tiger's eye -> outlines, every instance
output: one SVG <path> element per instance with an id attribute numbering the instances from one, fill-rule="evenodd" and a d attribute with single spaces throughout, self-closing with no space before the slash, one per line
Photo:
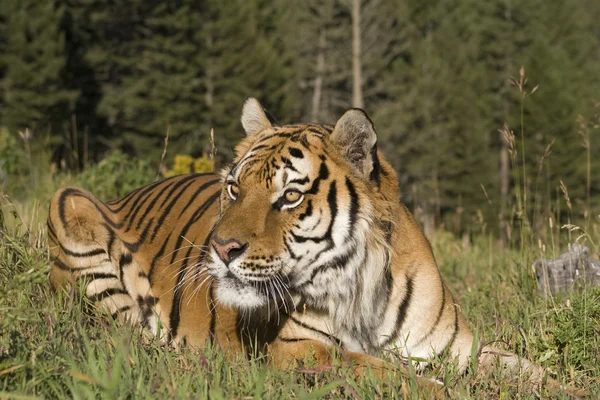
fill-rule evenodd
<path id="1" fill-rule="evenodd" d="M 229 183 L 227 187 L 227 190 L 229 195 L 232 200 L 236 200 L 239 194 L 239 187 L 236 185 L 232 183 Z"/>
<path id="2" fill-rule="evenodd" d="M 288 190 L 290 191 L 285 192 L 284 197 L 286 202 L 289 203 L 293 203 L 297 201 L 302 197 L 302 193 L 298 192 L 300 191 L 292 190 Z"/>

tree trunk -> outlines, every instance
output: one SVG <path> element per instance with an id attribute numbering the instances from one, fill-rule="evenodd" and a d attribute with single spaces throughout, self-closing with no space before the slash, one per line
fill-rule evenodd
<path id="1" fill-rule="evenodd" d="M 321 101 L 323 80 L 323 76 L 325 65 L 325 28 L 321 27 L 319 34 L 318 52 L 317 59 L 316 71 L 316 75 L 314 83 L 314 89 L 312 101 L 311 114 L 311 122 L 320 122 L 319 117 L 321 105 Z"/>
<path id="2" fill-rule="evenodd" d="M 361 57 L 361 40 L 360 17 L 360 0 L 352 0 L 352 49 L 353 71 L 353 97 L 352 106 L 358 108 L 364 108 L 364 102 L 362 90 L 362 80 Z"/>

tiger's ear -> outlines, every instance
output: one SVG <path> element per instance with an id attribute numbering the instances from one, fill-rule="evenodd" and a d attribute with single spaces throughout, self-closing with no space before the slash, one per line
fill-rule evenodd
<path id="1" fill-rule="evenodd" d="M 241 118 L 241 122 L 247 136 L 249 136 L 263 131 L 272 127 L 272 126 L 259 101 L 256 98 L 250 97 L 244 101 Z"/>
<path id="2" fill-rule="evenodd" d="M 343 157 L 347 160 L 351 167 L 364 178 L 378 184 L 380 166 L 377 154 L 377 135 L 375 131 L 373 123 L 364 111 L 360 109 L 350 109 L 338 120 L 332 133 L 330 139 L 334 144 Z"/>

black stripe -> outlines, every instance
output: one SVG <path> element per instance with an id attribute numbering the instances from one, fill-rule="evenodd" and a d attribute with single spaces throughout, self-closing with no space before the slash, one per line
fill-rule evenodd
<path id="1" fill-rule="evenodd" d="M 139 197 L 135 199 L 131 207 L 123 218 L 121 219 L 122 223 L 128 222 L 125 231 L 128 231 L 133 223 L 140 209 L 153 194 L 154 185 L 150 185 L 142 192 L 141 192 Z"/>
<path id="2" fill-rule="evenodd" d="M 312 340 L 313 339 L 305 338 L 288 338 L 280 336 L 279 336 L 275 339 L 282 341 L 283 342 L 296 342 Z"/>
<path id="3" fill-rule="evenodd" d="M 457 336 L 459 331 L 459 322 L 457 309 L 457 305 L 454 305 L 455 319 L 454 330 L 452 335 L 447 345 L 438 354 L 439 357 L 443 356 L 443 355 L 447 350 L 450 351 L 453 344 L 456 339 Z"/>
<path id="4" fill-rule="evenodd" d="M 310 198 L 307 202 L 307 206 L 304 212 L 299 216 L 299 220 L 303 221 L 306 217 L 310 217 L 311 216 L 313 211 L 312 201 Z"/>
<path id="5" fill-rule="evenodd" d="M 104 249 L 100 248 L 94 249 L 84 253 L 75 252 L 68 249 L 64 247 L 60 241 L 58 243 L 61 249 L 66 255 L 78 258 L 91 257 L 103 254 L 107 253 Z"/>
<path id="6" fill-rule="evenodd" d="M 358 250 L 356 246 L 352 246 L 349 251 L 344 254 L 335 256 L 330 262 L 324 264 L 319 266 L 312 271 L 311 276 L 308 280 L 298 285 L 298 287 L 302 287 L 312 283 L 316 275 L 326 270 L 334 268 L 337 269 L 344 269 L 349 262 L 356 254 Z M 368 252 L 363 252 L 363 262 L 366 257 Z M 321 253 L 320 253 L 314 257 L 315 261 L 319 257 Z"/>
<path id="7" fill-rule="evenodd" d="M 372 147 L 371 152 L 372 166 L 372 170 L 369 177 L 370 181 L 374 183 L 379 187 L 380 185 L 380 175 L 381 167 L 377 151 L 377 144 L 376 144 Z"/>
<path id="8" fill-rule="evenodd" d="M 177 274 L 177 281 L 173 293 L 171 310 L 170 317 L 170 331 L 172 338 L 176 338 L 180 321 L 181 305 L 183 289 L 181 285 L 183 281 L 190 256 L 191 253 L 194 247 L 190 246 L 187 251 L 184 260 L 181 265 Z"/>
<path id="9" fill-rule="evenodd" d="M 326 240 L 329 242 L 328 246 L 321 253 L 329 250 L 333 247 L 332 232 L 335 222 L 337 214 L 337 194 L 336 181 L 332 181 L 330 187 L 327 198 L 328 204 L 330 210 L 331 218 L 327 231 L 321 236 L 306 236 L 298 235 L 293 232 L 290 232 L 293 238 L 296 243 L 303 243 L 309 241 L 317 243 Z"/>
<path id="10" fill-rule="evenodd" d="M 319 129 L 321 127 L 313 125 L 306 128 L 306 131 L 317 134 L 317 137 L 321 137 L 324 133 Z"/>
<path id="11" fill-rule="evenodd" d="M 350 196 L 350 230 L 352 233 L 356 222 L 359 208 L 359 199 L 354 185 L 347 176 L 346 179 L 346 186 Z"/>
<path id="12" fill-rule="evenodd" d="M 47 221 L 47 225 L 48 233 L 52 235 L 53 237 L 57 239 L 58 242 L 58 237 L 56 233 L 53 225 L 50 219 L 50 217 Z"/>
<path id="13" fill-rule="evenodd" d="M 118 278 L 115 274 L 109 273 L 92 273 L 94 272 L 86 274 L 82 274 L 78 276 L 78 280 L 83 278 L 92 280 L 101 279 L 118 279 Z"/>
<path id="14" fill-rule="evenodd" d="M 126 201 L 126 202 L 130 201 L 133 196 L 145 187 L 141 187 L 134 190 L 123 197 L 119 198 L 106 202 L 106 203 L 112 210 L 112 206 L 113 206 Z"/>
<path id="15" fill-rule="evenodd" d="M 162 209 L 164 205 L 168 202 L 177 190 L 177 189 L 182 188 L 175 196 L 177 200 L 192 184 L 196 183 L 197 177 L 196 175 L 190 175 L 175 184 L 168 193 L 159 206 L 159 209 Z M 172 200 L 170 204 L 174 203 Z"/>
<path id="16" fill-rule="evenodd" d="M 301 150 L 293 147 L 290 147 L 289 150 L 290 155 L 293 157 L 302 159 L 303 157 L 304 159 L 304 155 Z"/>
<path id="17" fill-rule="evenodd" d="M 107 224 L 112 227 L 116 229 L 121 229 L 122 224 L 115 223 L 112 219 L 110 219 L 104 211 L 98 205 L 95 201 L 83 194 L 80 190 L 69 188 L 64 191 L 59 198 L 59 217 L 65 229 L 67 229 L 66 222 L 65 207 L 66 197 L 70 195 L 74 197 L 81 197 L 89 201 L 96 209 L 101 215 L 104 219 Z"/>
<path id="18" fill-rule="evenodd" d="M 300 259 L 299 258 L 294 252 L 291 245 L 288 242 L 287 238 L 285 237 L 284 236 L 283 241 L 284 245 L 290 255 L 290 257 L 296 260 Z"/>
<path id="19" fill-rule="evenodd" d="M 197 211 L 195 216 L 192 217 L 191 225 L 197 222 L 204 214 L 208 208 L 213 205 L 216 200 L 219 199 L 220 193 L 220 191 L 214 194 L 203 204 L 202 209 Z M 186 224 L 185 230 L 187 233 L 188 228 Z"/>
<path id="20" fill-rule="evenodd" d="M 123 285 L 124 286 L 125 286 L 124 277 L 124 267 L 132 263 L 133 259 L 131 253 L 123 253 L 119 259 L 119 263 L 120 279 Z"/>
<path id="21" fill-rule="evenodd" d="M 144 243 L 148 234 L 149 229 L 152 224 L 155 218 L 151 218 L 146 226 L 140 235 L 138 241 L 136 242 L 128 242 L 122 241 L 123 245 L 132 253 L 136 253 L 138 250 L 141 244 Z"/>
<path id="22" fill-rule="evenodd" d="M 154 207 L 154 206 L 158 200 L 162 195 L 169 187 L 173 185 L 173 183 L 170 183 L 170 184 L 160 191 L 158 195 L 154 197 L 154 198 L 148 206 L 145 211 L 142 217 L 141 217 L 136 225 L 135 229 L 138 230 L 144 220 L 144 216 L 148 214 Z M 135 217 L 131 219 L 133 220 Z"/>
<path id="23" fill-rule="evenodd" d="M 207 182 L 203 184 L 191 195 L 189 200 L 187 204 L 183 207 L 181 212 L 179 214 L 180 218 L 184 214 L 192 203 L 193 202 L 197 200 L 196 197 L 202 192 L 211 186 L 215 184 L 220 183 L 220 180 L 213 180 Z"/>
<path id="24" fill-rule="evenodd" d="M 447 346 L 449 348 L 452 346 L 456 338 L 459 331 L 459 316 L 456 305 L 454 305 L 455 316 L 455 320 L 454 331 L 452 336 Z"/>
<path id="25" fill-rule="evenodd" d="M 257 144 L 260 144 L 274 138 L 288 138 L 296 132 L 284 133 L 280 132 L 265 137 L 258 141 Z"/>
<path id="26" fill-rule="evenodd" d="M 191 253 L 195 247 L 191 246 L 188 249 L 183 262 L 178 272 L 178 277 L 173 296 L 170 319 L 170 334 L 172 338 L 177 338 L 178 327 L 180 323 L 180 310 L 183 292 L 183 288 L 181 287 L 190 258 Z M 206 208 L 210 207 L 212 202 L 209 198 L 200 208 L 196 213 L 201 210 L 200 215 L 201 216 Z M 212 291 L 212 281 L 211 284 L 211 311 L 214 307 L 212 300 L 213 296 Z M 204 245 L 206 246 L 211 235 L 210 234 L 206 237 Z M 211 333 L 214 330 L 212 326 L 213 322 L 212 311 L 211 313 Z M 197 238 L 193 238 L 192 244 L 196 242 Z M 179 250 L 179 245 L 175 247 Z M 186 232 L 187 225 L 184 229 Z M 180 238 L 184 236 L 183 233 Z"/>
<path id="27" fill-rule="evenodd" d="M 320 166 L 319 173 L 319 175 L 315 179 L 311 187 L 306 193 L 309 194 L 315 194 L 319 191 L 320 181 L 328 179 L 329 175 L 329 171 L 325 163 L 323 161 Z"/>
<path id="28" fill-rule="evenodd" d="M 252 148 L 251 148 L 250 152 L 254 152 L 258 150 L 270 148 L 272 149 L 276 146 L 271 146 L 264 144 L 260 145 L 258 145 Z"/>
<path id="29" fill-rule="evenodd" d="M 322 128 L 328 132 L 330 134 L 332 133 L 335 127 L 336 126 L 328 124 L 325 124 L 321 125 L 321 129 Z"/>
<path id="30" fill-rule="evenodd" d="M 321 335 L 334 342 L 339 346 L 341 347 L 342 345 L 342 341 L 336 337 L 316 328 L 313 327 L 299 320 L 292 316 L 290 316 L 290 319 L 302 327 L 308 329 Z"/>
<path id="31" fill-rule="evenodd" d="M 308 176 L 305 177 L 300 179 L 300 178 L 290 180 L 289 184 L 290 183 L 296 183 L 300 185 L 303 185 L 309 182 L 309 180 L 310 180 Z"/>
<path id="32" fill-rule="evenodd" d="M 128 294 L 126 290 L 122 288 L 109 288 L 105 290 L 89 297 L 90 302 L 97 302 L 102 300 L 107 297 L 118 294 Z"/>
<path id="33" fill-rule="evenodd" d="M 79 272 L 89 270 L 98 267 L 95 265 L 87 267 L 81 267 L 73 268 L 56 258 L 49 260 L 53 263 L 60 269 L 65 271 L 72 272 Z"/>
<path id="34" fill-rule="evenodd" d="M 152 286 L 153 283 L 153 276 L 158 259 L 164 254 L 167 245 L 170 239 L 172 232 L 171 232 L 164 242 L 159 250 L 154 256 L 150 265 L 148 276 L 149 281 Z"/>
<path id="35" fill-rule="evenodd" d="M 384 347 L 388 345 L 392 342 L 396 340 L 399 334 L 406 317 L 408 307 L 412 299 L 413 285 L 413 278 L 408 276 L 405 290 L 406 292 L 404 298 L 403 298 L 399 307 L 395 325 L 394 329 L 392 333 L 386 340 L 382 346 Z"/>
<path id="36" fill-rule="evenodd" d="M 113 212 L 117 213 L 121 211 L 133 198 L 133 196 L 139 193 L 141 195 L 140 191 L 145 190 L 149 188 L 153 188 L 163 183 L 166 183 L 170 181 L 182 178 L 182 175 L 178 175 L 171 177 L 155 182 L 143 187 L 137 189 L 120 199 L 115 200 L 108 203 L 110 206 L 120 204 L 119 208 L 111 208 Z M 210 173 L 205 174 L 195 174 L 198 175 L 209 175 Z M 122 204 L 120 203 L 125 202 Z"/>
<path id="37" fill-rule="evenodd" d="M 143 196 L 146 192 L 169 180 L 170 180 L 176 177 L 173 177 L 166 180 L 159 181 L 140 188 L 131 193 L 124 198 L 117 201 L 119 203 L 124 202 L 118 206 L 120 207 L 110 209 L 115 213 L 117 213 L 123 210 L 128 204 L 132 200 L 139 201 L 139 196 Z"/>
<path id="38" fill-rule="evenodd" d="M 150 205 L 145 211 L 149 211 L 151 207 L 155 204 L 158 199 L 169 187 L 173 186 L 171 190 L 169 191 L 167 197 L 163 201 L 159 207 L 160 209 L 170 197 L 176 189 L 180 187 L 185 184 L 185 188 L 180 191 L 178 196 L 184 192 L 186 188 L 190 186 L 192 182 L 200 176 L 200 174 L 192 174 L 188 175 L 181 175 L 179 181 L 170 183 L 169 185 L 159 192 L 158 196 L 155 197 L 153 201 Z M 138 213 L 143 205 L 150 197 L 153 193 L 149 193 L 139 205 L 135 208 L 134 214 L 131 218 L 126 230 L 127 231 L 129 230 Z M 123 220 L 124 222 L 128 217 L 129 213 Z M 138 223 L 137 230 L 141 224 L 142 223 Z"/>
<path id="39" fill-rule="evenodd" d="M 172 265 L 174 261 L 186 235 L 190 228 L 201 218 L 204 212 L 214 203 L 221 193 L 217 192 L 207 199 L 195 212 L 182 229 L 178 236 L 170 262 Z"/>
<path id="40" fill-rule="evenodd" d="M 51 260 L 58 268 L 64 271 L 68 271 L 71 272 L 74 270 L 68 266 L 57 258 L 56 258 L 52 260 Z"/>
<path id="41" fill-rule="evenodd" d="M 421 344 L 423 342 L 434 332 L 440 321 L 443 314 L 444 308 L 446 303 L 445 290 L 445 286 L 441 280 L 441 275 L 440 277 L 440 281 L 442 289 L 442 299 L 441 306 L 438 312 L 438 314 L 434 323 L 427 333 L 420 339 L 416 345 L 417 346 Z"/>
<path id="42" fill-rule="evenodd" d="M 114 312 L 111 315 L 112 318 L 115 319 L 117 318 L 119 314 L 129 310 L 131 309 L 131 306 L 129 304 L 118 309 Z"/>
<path id="43" fill-rule="evenodd" d="M 173 198 L 167 206 L 162 212 L 155 226 L 152 234 L 150 240 L 150 244 L 154 241 L 157 235 L 158 231 L 162 226 L 165 220 L 170 213 L 176 203 L 179 199 L 181 194 L 186 190 L 189 185 L 186 185 L 179 193 L 178 195 Z M 200 186 L 200 188 L 207 187 L 219 182 L 219 180 L 212 180 L 207 182 Z M 200 193 L 200 190 L 197 190 L 197 193 Z M 161 205 L 161 209 L 164 203 L 164 201 Z M 172 194 L 170 192 L 169 196 Z M 194 200 L 192 196 L 192 200 Z"/>
<path id="44" fill-rule="evenodd" d="M 100 248 L 94 249 L 84 253 L 75 252 L 65 247 L 61 242 L 55 232 L 53 225 L 49 219 L 47 222 L 48 234 L 54 238 L 56 243 L 60 248 L 63 253 L 69 256 L 76 257 L 76 258 L 91 257 L 106 253 L 104 249 Z"/>
<path id="45" fill-rule="evenodd" d="M 310 143 L 309 143 L 306 135 L 302 135 L 300 138 L 298 134 L 294 136 L 290 139 L 295 142 L 299 142 L 304 148 L 310 151 Z"/>
<path id="46" fill-rule="evenodd" d="M 281 156 L 281 161 L 287 169 L 291 170 L 298 173 L 298 171 L 293 165 L 293 164 L 290 159 L 284 156 Z"/>
<path id="47" fill-rule="evenodd" d="M 115 234 L 113 230 L 106 224 L 102 225 L 107 229 L 109 235 L 109 239 L 107 243 L 107 247 L 106 251 L 109 258 L 109 260 L 112 256 L 112 248 L 114 244 L 115 238 Z"/>

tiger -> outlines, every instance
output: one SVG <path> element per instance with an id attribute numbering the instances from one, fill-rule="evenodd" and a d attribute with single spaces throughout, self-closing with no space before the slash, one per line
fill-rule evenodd
<path id="1" fill-rule="evenodd" d="M 72 293 L 79 285 L 90 302 L 114 318 L 143 326 L 168 344 L 200 346 L 215 343 L 228 354 L 265 354 L 276 368 L 292 368 L 310 357 L 320 365 L 330 365 L 338 353 L 358 375 L 367 369 L 408 374 L 404 367 L 381 356 L 390 350 L 423 370 L 432 358 L 444 355 L 456 360 L 459 371 L 467 370 L 475 339 L 448 287 L 443 282 L 430 245 L 401 199 L 397 175 L 378 147 L 374 124 L 362 109 L 349 109 L 334 125 L 300 124 L 279 126 L 270 121 L 258 99 L 248 97 L 242 108 L 241 123 L 246 135 L 236 147 L 234 161 L 219 174 L 194 174 L 172 177 L 141 188 L 120 199 L 105 203 L 80 188 L 61 188 L 51 199 L 47 226 L 51 261 L 50 280 L 54 288 Z M 533 388 L 546 384 L 579 396 L 586 392 L 551 380 L 540 367 L 512 353 L 485 345 L 478 353 L 479 369 L 487 370 L 499 363 L 515 375 L 525 375 Z M 418 382 L 439 396 L 439 383 L 418 377 Z"/>
<path id="2" fill-rule="evenodd" d="M 208 272 L 205 261 L 215 223 L 218 219 L 224 197 L 222 175 L 193 173 L 171 177 L 140 188 L 117 200 L 104 202 L 82 188 L 68 187 L 59 190 L 51 197 L 47 222 L 47 235 L 50 261 L 49 280 L 54 291 L 64 293 L 71 298 L 82 294 L 90 304 L 113 320 L 142 328 L 165 344 L 177 348 L 186 345 L 199 349 L 212 345 L 224 351 L 227 357 L 238 355 L 266 358 L 276 368 L 289 369 L 312 363 L 325 371 L 340 363 L 347 364 L 354 376 L 360 376 L 368 370 L 378 377 L 409 378 L 409 372 L 375 356 L 344 349 L 340 340 L 329 331 L 326 317 L 307 306 L 278 302 L 247 312 L 217 301 L 217 283 Z M 439 383 L 435 380 L 416 377 L 419 386 L 438 399 L 441 395 Z"/>

